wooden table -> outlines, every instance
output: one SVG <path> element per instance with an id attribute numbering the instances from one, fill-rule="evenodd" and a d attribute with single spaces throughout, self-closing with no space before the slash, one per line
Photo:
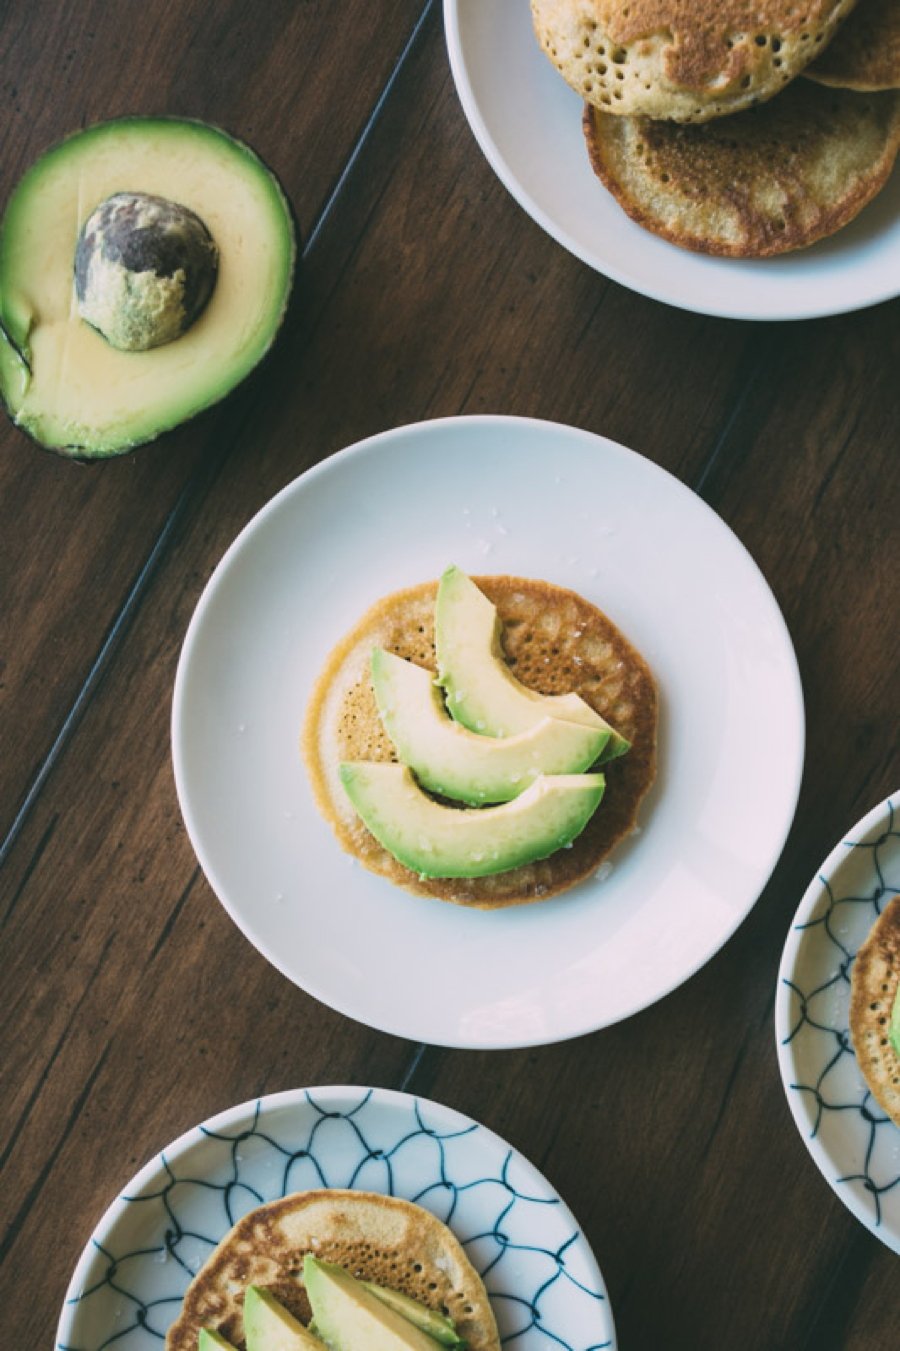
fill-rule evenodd
<path id="1" fill-rule="evenodd" d="M 665 307 L 622 289 L 569 256 L 533 224 L 492 174 L 467 127 L 448 69 L 439 5 L 432 0 L 240 3 L 11 0 L 0 10 L 1 198 L 44 147 L 75 127 L 128 111 L 207 118 L 246 137 L 281 176 L 304 236 L 297 300 L 271 361 L 226 404 L 149 447 L 103 466 L 83 467 L 43 453 L 4 422 L 0 516 L 3 600 L 2 838 L 3 1016 L 2 1251 L 9 1346 L 48 1345 L 73 1264 L 101 1213 L 138 1166 L 193 1123 L 255 1095 L 301 1085 L 354 1082 L 405 1088 L 469 1113 L 508 1139 L 551 1178 L 584 1226 L 608 1284 L 623 1350 L 887 1351 L 900 1343 L 896 1259 L 847 1212 L 814 1167 L 788 1113 L 776 1064 L 772 1016 L 778 959 L 796 903 L 824 856 L 852 823 L 895 787 L 896 567 L 888 551 L 896 518 L 899 328 L 896 304 L 819 322 L 773 325 L 714 320 Z M 183 828 L 173 784 L 167 725 L 176 660 L 195 601 L 226 546 L 262 503 L 309 466 L 361 437 L 408 421 L 488 410 L 564 421 L 617 439 L 673 472 L 721 514 L 756 558 L 784 611 L 798 654 L 807 699 L 808 754 L 798 813 L 781 861 L 749 919 L 703 972 L 644 1014 L 585 1038 L 536 1050 L 478 1053 L 415 1045 L 349 1022 L 286 981 L 243 938 L 206 885 Z"/>

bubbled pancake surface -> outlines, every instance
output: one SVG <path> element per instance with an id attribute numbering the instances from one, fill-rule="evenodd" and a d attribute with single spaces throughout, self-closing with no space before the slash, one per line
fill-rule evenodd
<path id="1" fill-rule="evenodd" d="M 858 1064 L 875 1098 L 896 1123 L 900 1126 L 900 1061 L 889 1040 L 888 1033 L 893 1005 L 900 982 L 900 896 L 888 904 L 857 953 L 852 969 L 850 1015 L 850 1030 Z"/>
<path id="2" fill-rule="evenodd" d="M 859 0 L 858 6 L 823 53 L 805 73 L 811 78 L 830 86 L 869 91 L 900 88 L 900 0 Z"/>
<path id="3" fill-rule="evenodd" d="M 422 879 L 393 858 L 361 824 L 339 780 L 341 760 L 392 760 L 396 758 L 379 718 L 369 675 L 370 652 L 376 644 L 434 671 L 434 613 L 437 583 L 430 582 L 390 595 L 373 606 L 330 655 L 312 695 L 304 724 L 302 746 L 316 800 L 343 848 L 358 857 L 366 867 L 411 892 L 484 909 L 541 900 L 568 889 L 591 874 L 620 839 L 634 829 L 639 805 L 654 779 L 656 759 L 657 700 L 653 680 L 643 659 L 603 613 L 573 592 L 541 581 L 497 575 L 472 579 L 496 606 L 503 624 L 505 653 L 518 680 L 544 694 L 578 693 L 633 744 L 628 754 L 603 766 L 607 785 L 601 806 L 573 845 L 544 860 L 506 872 L 478 879 Z"/>
<path id="4" fill-rule="evenodd" d="M 703 127 L 612 117 L 585 105 L 583 124 L 593 169 L 630 217 L 675 244 L 700 252 L 735 257 L 765 257 L 806 246 L 841 229 L 877 194 L 889 177 L 900 143 L 900 96 L 892 92 L 868 94 L 829 89 L 799 80 L 772 102 Z"/>
<path id="5" fill-rule="evenodd" d="M 591 104 L 609 113 L 697 122 L 739 111 L 776 94 L 822 50 L 856 0 L 532 0 L 532 18 L 538 41 L 569 84 Z"/>
<path id="6" fill-rule="evenodd" d="M 432 1309 L 449 1314 L 471 1351 L 500 1351 L 495 1320 L 482 1282 L 453 1233 L 427 1210 L 401 1199 L 369 1193 L 334 1189 L 296 1193 L 253 1210 L 238 1222 L 208 1259 L 186 1291 L 180 1316 L 167 1333 L 166 1351 L 196 1351 L 201 1327 L 219 1330 L 236 1348 L 244 1346 L 243 1297 L 249 1283 L 263 1286 L 305 1324 L 312 1312 L 300 1280 L 304 1254 L 311 1252 L 326 1261 L 338 1263 L 354 1275 L 406 1294 Z"/>

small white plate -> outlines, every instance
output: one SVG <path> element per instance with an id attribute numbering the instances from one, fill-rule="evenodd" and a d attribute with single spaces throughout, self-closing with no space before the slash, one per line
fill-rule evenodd
<path id="1" fill-rule="evenodd" d="M 320 1087 L 279 1093 L 229 1110 L 187 1132 L 143 1168 L 108 1209 L 84 1251 L 70 1283 L 57 1332 L 58 1351 L 159 1351 L 192 1277 L 235 1222 L 252 1208 L 296 1191 L 328 1187 L 374 1191 L 418 1202 L 451 1227 L 485 1281 L 504 1346 L 512 1351 L 544 1351 L 549 1344 L 572 1351 L 616 1349 L 613 1320 L 601 1272 L 571 1212 L 543 1176 L 515 1150 L 483 1126 L 439 1104 L 394 1091 L 356 1087 Z"/>
<path id="2" fill-rule="evenodd" d="M 811 248 L 768 260 L 732 260 L 707 257 L 673 246 L 632 222 L 593 174 L 581 131 L 582 101 L 550 63 L 533 34 L 528 0 L 444 0 L 445 27 L 450 61 L 460 100 L 474 135 L 497 176 L 535 222 L 564 247 L 598 271 L 641 294 L 691 311 L 725 317 L 759 320 L 803 319 L 861 309 L 900 294 L 900 171 L 850 226 Z"/>
<path id="3" fill-rule="evenodd" d="M 676 987 L 716 951 L 752 906 L 778 857 L 795 809 L 803 755 L 802 699 L 794 653 L 777 605 L 755 564 L 729 529 L 697 496 L 653 463 L 603 438 L 557 424 L 490 416 L 432 421 L 383 433 L 328 459 L 283 490 L 240 535 L 212 576 L 188 630 L 174 691 L 173 742 L 176 783 L 188 831 L 211 886 L 251 942 L 288 977 L 339 1011 L 398 1036 L 439 1044 L 487 1048 L 539 1044 L 579 1035 L 628 1016 Z M 569 586 L 603 609 L 642 652 L 658 679 L 662 704 L 659 778 L 642 811 L 643 834 L 620 845 L 598 877 L 549 902 L 484 913 L 405 893 L 343 853 L 315 807 L 297 745 L 308 696 L 331 648 L 378 598 L 439 575 L 451 561 L 472 573 L 513 573 Z"/>
<path id="4" fill-rule="evenodd" d="M 831 852 L 804 895 L 787 938 L 779 973 L 775 1017 L 780 1069 L 791 1112 L 810 1153 L 826 1180 L 853 1214 L 890 1248 L 900 1254 L 900 1132 L 870 1093 L 856 1061 L 849 1032 L 850 979 L 855 955 L 887 902 L 900 891 L 900 791 L 869 812 Z"/>

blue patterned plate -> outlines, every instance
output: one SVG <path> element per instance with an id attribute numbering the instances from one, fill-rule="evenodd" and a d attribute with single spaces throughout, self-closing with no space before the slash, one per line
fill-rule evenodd
<path id="1" fill-rule="evenodd" d="M 782 957 L 776 1001 L 776 1032 L 781 1073 L 793 1117 L 816 1163 L 833 1189 L 856 1217 L 890 1248 L 900 1254 L 900 1132 L 870 1094 L 856 1061 L 849 1033 L 849 1002 L 852 965 L 857 951 L 886 904 L 900 891 L 900 793 L 896 793 L 872 810 L 830 854 L 799 905 Z"/>
<path id="2" fill-rule="evenodd" d="M 388 1090 L 353 1087 L 322 1087 L 281 1093 L 235 1107 L 183 1135 L 139 1172 L 105 1214 L 75 1269 L 60 1321 L 56 1342 L 61 1351 L 101 1351 L 115 1343 L 118 1351 L 159 1351 L 190 1280 L 231 1226 L 251 1208 L 294 1191 L 325 1186 L 385 1192 L 419 1203 L 450 1225 L 485 1280 L 505 1348 L 532 1351 L 552 1345 L 570 1351 L 598 1351 L 616 1346 L 612 1315 L 597 1263 L 572 1214 L 540 1173 L 499 1137 L 468 1118 L 439 1104 Z"/>

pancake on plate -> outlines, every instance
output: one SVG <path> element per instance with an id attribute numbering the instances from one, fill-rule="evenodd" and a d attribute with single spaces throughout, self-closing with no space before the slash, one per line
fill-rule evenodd
<path id="1" fill-rule="evenodd" d="M 266 1204 L 246 1214 L 219 1244 L 188 1287 L 180 1316 L 167 1332 L 166 1351 L 196 1351 L 201 1328 L 219 1331 L 235 1348 L 244 1346 L 243 1295 L 249 1284 L 261 1286 L 305 1325 L 312 1313 L 300 1277 L 305 1253 L 342 1266 L 351 1274 L 413 1298 L 426 1307 L 449 1315 L 470 1351 L 499 1351 L 500 1345 L 493 1313 L 481 1279 L 450 1229 L 424 1208 L 397 1198 L 370 1193 L 336 1189 L 300 1192 Z"/>
<path id="2" fill-rule="evenodd" d="M 533 25 L 541 46 L 569 84 L 592 105 L 609 113 L 696 122 L 733 113 L 774 96 L 820 52 L 853 7 L 854 0 L 674 0 L 532 0 Z"/>
<path id="3" fill-rule="evenodd" d="M 375 604 L 329 656 L 310 699 L 301 742 L 317 804 L 345 850 L 357 857 L 367 868 L 411 892 L 483 909 L 542 900 L 565 890 L 593 874 L 618 841 L 635 829 L 638 807 L 654 780 L 656 759 L 657 703 L 654 683 L 644 659 L 601 611 L 573 592 L 543 581 L 504 576 L 472 578 L 497 609 L 502 625 L 506 657 L 519 682 L 545 695 L 575 692 L 632 743 L 628 753 L 604 765 L 606 788 L 601 805 L 573 844 L 542 860 L 489 876 L 474 878 L 423 878 L 397 861 L 367 830 L 352 807 L 339 777 L 341 761 L 391 761 L 397 759 L 379 717 L 369 672 L 372 649 L 378 646 L 434 672 L 434 616 L 437 582 L 428 582 L 390 595 Z"/>
<path id="4" fill-rule="evenodd" d="M 805 72 L 808 77 L 827 85 L 870 92 L 880 90 L 900 88 L 900 0 L 860 0 L 857 8 L 825 51 Z"/>
<path id="5" fill-rule="evenodd" d="M 647 119 L 613 117 L 586 104 L 583 125 L 591 162 L 597 175 L 632 219 L 673 243 L 698 252 L 735 257 L 765 257 L 804 247 L 846 226 L 880 190 L 890 175 L 900 144 L 900 96 L 890 92 L 865 95 L 797 81 L 771 102 L 735 116 L 702 126 L 684 126 Z"/>
<path id="6" fill-rule="evenodd" d="M 850 1015 L 850 1029 L 858 1064 L 873 1095 L 896 1124 L 900 1125 L 900 1058 L 891 1038 L 892 1022 L 896 1025 L 900 1020 L 892 1016 L 900 985 L 900 896 L 888 904 L 857 953 L 852 969 Z"/>

